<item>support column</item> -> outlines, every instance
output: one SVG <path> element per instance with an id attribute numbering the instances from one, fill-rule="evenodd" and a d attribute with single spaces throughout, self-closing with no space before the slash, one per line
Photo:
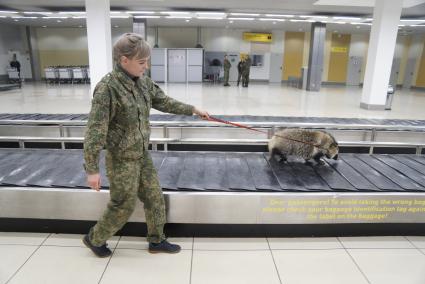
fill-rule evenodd
<path id="1" fill-rule="evenodd" d="M 390 76 L 395 47 L 399 21 L 402 9 L 402 0 L 394 0 L 390 1 L 384 0 L 376 0 L 373 15 L 373 21 L 370 38 L 364 82 L 360 107 L 366 109 L 384 110 L 385 107 L 387 92 Z"/>
<path id="2" fill-rule="evenodd" d="M 311 34 L 309 56 L 309 60 L 307 74 L 307 87 L 306 87 L 308 91 L 320 91 L 321 84 L 322 80 L 323 64 L 324 58 L 324 49 L 326 37 L 326 24 L 318 22 L 314 22 L 311 27 Z"/>
<path id="3" fill-rule="evenodd" d="M 38 46 L 37 41 L 35 37 L 35 29 L 34 27 L 26 26 L 26 34 L 28 45 L 31 67 L 32 77 L 33 81 L 41 81 L 40 61 L 39 58 Z"/>
<path id="4" fill-rule="evenodd" d="M 197 27 L 197 43 L 195 47 L 196 48 L 203 48 L 202 43 L 201 45 L 202 32 L 201 27 Z"/>
<path id="5" fill-rule="evenodd" d="M 155 48 L 159 48 L 158 41 L 159 35 L 158 26 L 156 26 L 155 29 L 155 42 L 154 46 Z"/>
<path id="6" fill-rule="evenodd" d="M 93 93 L 95 87 L 102 77 L 113 69 L 112 60 L 111 25 L 110 14 L 110 0 L 85 0 L 86 8 L 86 13 L 87 33 L 89 57 L 89 62 L 91 86 L 91 92 Z"/>

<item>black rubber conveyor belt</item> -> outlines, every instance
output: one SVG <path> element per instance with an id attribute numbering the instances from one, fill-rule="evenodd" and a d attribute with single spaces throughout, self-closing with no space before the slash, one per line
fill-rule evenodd
<path id="1" fill-rule="evenodd" d="M 200 152 L 159 152 L 151 152 L 155 166 L 158 170 L 161 185 L 164 190 L 175 191 L 223 191 L 246 192 L 287 192 L 291 191 L 314 192 L 420 192 L 425 191 L 425 157 L 413 155 L 396 155 L 340 154 L 341 160 L 326 160 L 326 165 L 306 164 L 301 160 L 293 158 L 287 163 L 280 163 L 274 160 L 270 160 L 267 153 Z M 30 187 L 40 187 L 77 188 L 87 188 L 85 173 L 83 169 L 83 156 L 81 150 L 68 150 L 0 149 L 0 188 L 13 186 Z M 104 167 L 104 153 L 102 153 L 101 164 L 102 188 L 106 190 L 109 186 Z"/>
<path id="2" fill-rule="evenodd" d="M 350 118 L 315 117 L 288 117 L 274 116 L 226 115 L 216 115 L 216 117 L 225 120 L 244 123 L 254 122 L 255 123 L 267 123 L 271 122 L 278 123 L 307 123 L 330 124 L 350 124 L 373 125 L 404 126 L 425 126 L 425 120 L 384 119 L 372 119 Z M 2 113 L 0 116 L 0 123 L 5 124 L 2 120 L 52 120 L 75 121 L 84 121 L 88 119 L 88 114 L 51 114 L 29 113 L 25 114 L 9 113 Z M 190 116 L 166 114 L 153 114 L 149 117 L 151 121 L 165 121 L 170 122 L 191 121 L 200 120 L 194 116 Z"/>

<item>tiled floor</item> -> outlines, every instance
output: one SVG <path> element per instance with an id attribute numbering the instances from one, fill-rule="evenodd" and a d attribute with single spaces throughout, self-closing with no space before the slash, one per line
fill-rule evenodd
<path id="1" fill-rule="evenodd" d="M 279 84 L 253 83 L 247 88 L 236 87 L 235 84 L 226 88 L 219 84 L 204 83 L 178 84 L 160 84 L 166 94 L 179 100 L 195 105 L 208 111 L 212 114 L 239 115 L 301 116 L 327 117 L 382 118 L 425 119 L 423 110 L 425 106 L 425 91 L 396 90 L 392 111 L 377 111 L 360 109 L 360 102 L 362 89 L 358 87 L 332 86 L 323 86 L 320 92 L 309 92 Z M 90 108 L 90 85 L 78 84 L 47 85 L 43 83 L 24 83 L 23 88 L 0 92 L 0 113 L 87 113 Z M 159 112 L 152 109 L 152 113 Z"/>
<path id="2" fill-rule="evenodd" d="M 362 237 L 320 238 L 249 238 L 239 239 L 217 238 L 175 238 L 170 240 L 183 246 L 179 254 L 172 255 L 158 254 L 152 255 L 148 253 L 145 239 L 135 237 L 114 237 L 108 244 L 113 250 L 112 257 L 104 259 L 96 258 L 81 242 L 82 235 L 17 233 L 0 233 L 0 283 L 44 284 L 91 283 L 152 283 L 195 284 L 218 283 L 270 284 L 274 283 L 291 284 L 421 284 L 425 282 L 425 237 Z"/>

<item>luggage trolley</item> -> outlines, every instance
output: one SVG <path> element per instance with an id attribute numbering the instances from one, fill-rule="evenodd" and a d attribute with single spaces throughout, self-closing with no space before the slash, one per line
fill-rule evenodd
<path id="1" fill-rule="evenodd" d="M 90 71 L 89 67 L 87 67 L 85 68 L 86 76 L 86 82 L 89 83 L 90 83 Z"/>
<path id="2" fill-rule="evenodd" d="M 7 68 L 8 78 L 9 83 L 18 83 L 19 85 L 21 84 L 21 80 L 19 74 L 19 73 L 16 68 Z"/>
<path id="3" fill-rule="evenodd" d="M 63 67 L 59 68 L 58 67 L 59 73 L 59 83 L 62 82 L 68 83 L 72 83 L 73 77 L 73 73 L 71 68 Z"/>
<path id="4" fill-rule="evenodd" d="M 81 82 L 86 81 L 86 77 L 84 68 L 80 67 L 75 67 L 73 68 L 72 69 L 72 83 L 77 82 L 83 83 Z"/>
<path id="5" fill-rule="evenodd" d="M 57 68 L 52 67 L 48 67 L 44 69 L 45 73 L 46 84 L 47 83 L 54 83 L 58 82 L 59 78 L 59 74 Z"/>

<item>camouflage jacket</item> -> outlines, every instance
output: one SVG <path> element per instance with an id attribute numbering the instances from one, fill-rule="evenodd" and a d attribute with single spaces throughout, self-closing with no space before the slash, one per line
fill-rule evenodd
<path id="1" fill-rule="evenodd" d="M 231 68 L 231 64 L 229 60 L 228 59 L 224 59 L 224 60 L 223 64 L 224 70 L 229 70 Z"/>
<path id="2" fill-rule="evenodd" d="M 250 72 L 250 68 L 252 63 L 250 58 L 249 57 L 244 61 L 242 69 L 242 74 L 248 75 Z"/>
<path id="3" fill-rule="evenodd" d="M 167 112 L 177 114 L 192 115 L 194 106 L 182 103 L 170 97 L 166 96 L 159 86 L 148 77 L 144 76 L 135 81 L 131 79 L 121 67 L 115 66 L 114 70 L 102 78 L 95 88 L 84 141 L 84 149 L 85 169 L 88 174 L 99 173 L 99 157 L 101 150 L 105 147 L 115 157 L 126 159 L 137 159 L 142 157 L 144 149 L 148 150 L 150 133 L 149 116 L 151 107 L 163 112 Z"/>

